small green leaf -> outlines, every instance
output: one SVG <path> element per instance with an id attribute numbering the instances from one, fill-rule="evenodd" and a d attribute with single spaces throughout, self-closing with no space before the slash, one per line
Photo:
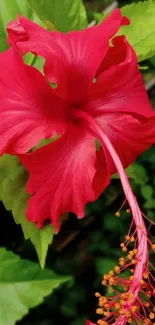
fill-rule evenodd
<path id="1" fill-rule="evenodd" d="M 53 228 L 49 225 L 44 226 L 41 230 L 37 228 L 36 224 L 29 222 L 26 217 L 26 210 L 29 197 L 26 191 L 26 184 L 28 177 L 27 171 L 25 169 L 21 164 L 18 158 L 14 156 L 4 155 L 0 159 L 0 198 L 3 202 L 7 210 L 11 210 L 16 223 L 21 225 L 24 235 L 25 239 L 30 239 L 34 245 L 36 249 L 39 258 L 40 264 L 43 269 L 46 257 L 49 243 L 51 244 L 53 237 Z"/>
<path id="2" fill-rule="evenodd" d="M 121 9 L 123 15 L 127 16 L 130 20 L 131 23 L 130 26 L 122 26 L 120 30 L 119 34 L 124 34 L 127 38 L 128 40 L 135 50 L 138 57 L 138 60 L 141 61 L 146 59 L 154 55 L 155 53 L 155 2 L 154 0 L 150 0 L 148 1 L 140 2 L 131 4 L 126 6 Z"/>
<path id="3" fill-rule="evenodd" d="M 125 171 L 129 178 L 133 179 L 135 182 L 135 183 L 139 184 L 143 185 L 142 184 L 146 183 L 147 179 L 147 176 L 146 171 L 144 167 L 137 163 L 134 163 L 128 167 Z M 115 174 L 111 177 L 114 179 L 120 178 L 119 177 L 119 175 L 117 174 Z"/>
<path id="4" fill-rule="evenodd" d="M 86 28 L 88 24 L 87 21 L 86 13 L 82 0 L 62 0 L 60 5 L 60 1 L 56 0 L 27 0 L 31 7 L 41 20 L 46 24 L 47 28 L 51 30 L 56 29 L 63 32 L 67 32 L 71 30 L 77 30 L 81 29 Z"/>
<path id="5" fill-rule="evenodd" d="M 0 248 L 0 311 L 0 324 L 10 325 L 14 325 L 17 320 L 21 319 L 24 315 L 28 313 L 28 309 L 36 306 L 43 302 L 44 297 L 52 293 L 54 289 L 70 279 L 69 277 L 64 277 L 56 275 L 53 271 L 47 269 L 41 270 L 38 264 L 25 260 L 20 259 L 20 257 L 7 250 L 4 248 Z"/>

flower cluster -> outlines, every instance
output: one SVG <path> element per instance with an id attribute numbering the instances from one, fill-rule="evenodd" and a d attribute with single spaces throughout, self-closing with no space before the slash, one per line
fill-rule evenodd
<path id="1" fill-rule="evenodd" d="M 104 316 L 98 323 L 99 325 L 132 323 L 133 319 L 138 319 L 137 323 L 142 320 L 149 322 L 154 318 L 154 311 L 151 307 L 149 316 L 141 304 L 140 293 L 152 292 L 151 281 L 145 281 L 145 276 L 148 272 L 148 252 L 147 235 L 143 217 L 124 170 L 129 165 L 144 151 L 150 147 L 155 141 L 155 114 L 149 102 L 138 66 L 135 52 L 126 39 L 124 35 L 116 36 L 121 25 L 128 25 L 129 21 L 126 17 L 122 17 L 120 10 L 116 9 L 104 22 L 97 26 L 80 31 L 75 31 L 64 34 L 57 31 L 49 32 L 20 15 L 17 21 L 10 22 L 7 29 L 10 49 L 0 55 L 1 70 L 0 75 L 0 154 L 7 153 L 18 156 L 30 174 L 26 190 L 32 195 L 29 201 L 27 212 L 27 218 L 41 227 L 47 219 L 58 230 L 61 223 L 61 214 L 68 212 L 73 212 L 81 219 L 84 215 L 84 209 L 87 202 L 95 201 L 101 193 L 110 183 L 111 175 L 117 171 L 120 176 L 122 186 L 132 214 L 135 231 L 135 235 L 129 235 L 127 241 L 131 243 L 134 237 L 135 247 L 128 251 L 127 244 L 122 244 L 123 252 L 127 252 L 127 256 L 120 259 L 120 266 L 116 266 L 115 270 L 111 270 L 109 274 L 104 276 L 103 284 L 116 287 L 113 298 L 107 298 L 97 294 L 99 298 L 99 306 L 98 313 Z M 33 67 L 29 66 L 24 63 L 23 57 L 28 51 L 45 59 L 43 73 Z M 132 266 L 133 275 L 124 280 L 119 278 L 118 274 L 125 268 Z M 43 139 L 51 139 L 57 135 L 56 140 L 36 150 L 33 148 Z M 124 293 L 118 293 L 117 287 L 127 288 Z M 100 143 L 100 149 L 96 150 L 96 138 Z M 143 308 L 144 317 L 140 315 Z M 52 83 L 57 86 L 52 88 Z"/>

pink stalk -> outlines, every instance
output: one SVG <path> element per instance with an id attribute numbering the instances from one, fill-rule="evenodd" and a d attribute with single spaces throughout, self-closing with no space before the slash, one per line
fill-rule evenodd
<path id="1" fill-rule="evenodd" d="M 85 122 L 87 128 L 99 141 L 103 149 L 106 147 L 110 154 L 114 162 L 121 181 L 124 192 L 132 213 L 133 218 L 136 229 L 138 242 L 137 249 L 138 247 L 137 261 L 136 266 L 134 272 L 134 280 L 133 280 L 128 293 L 132 293 L 135 301 L 137 300 L 141 286 L 140 282 L 143 278 L 144 273 L 147 269 L 148 257 L 148 253 L 147 234 L 145 225 L 142 214 L 138 205 L 136 198 L 133 193 L 127 176 L 125 172 L 119 157 L 112 144 L 109 139 L 96 120 L 93 119 L 90 115 L 85 112 L 76 109 L 73 113 L 72 117 L 76 118 L 81 119 Z M 127 322 L 127 316 L 122 315 L 112 324 L 123 325 Z"/>

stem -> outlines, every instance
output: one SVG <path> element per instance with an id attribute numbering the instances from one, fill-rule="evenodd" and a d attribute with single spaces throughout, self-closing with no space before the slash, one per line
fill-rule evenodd
<path id="1" fill-rule="evenodd" d="M 140 285 L 139 281 L 143 278 L 143 274 L 146 269 L 148 258 L 148 253 L 147 234 L 145 224 L 143 220 L 142 214 L 138 205 L 136 198 L 133 193 L 127 176 L 117 153 L 111 142 L 104 131 L 101 128 L 97 121 L 93 118 L 87 113 L 83 111 L 79 110 L 75 110 L 72 116 L 77 119 L 78 118 L 84 121 L 87 128 L 99 141 L 103 149 L 106 147 L 110 154 L 113 160 L 120 178 L 125 195 L 131 209 L 133 218 L 135 225 L 137 233 L 138 241 L 138 250 L 137 263 L 135 269 L 133 282 L 128 292 L 133 292 L 135 299 L 137 298 L 140 289 Z"/>

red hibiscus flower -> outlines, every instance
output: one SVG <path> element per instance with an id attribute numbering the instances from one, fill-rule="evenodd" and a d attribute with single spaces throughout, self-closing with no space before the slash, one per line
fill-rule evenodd
<path id="1" fill-rule="evenodd" d="M 139 154 L 146 150 L 155 140 L 155 115 L 150 105 L 137 65 L 136 55 L 124 36 L 117 36 L 112 39 L 112 45 L 109 45 L 109 40 L 115 35 L 122 24 L 129 24 L 127 18 L 121 16 L 120 10 L 116 9 L 102 24 L 80 31 L 76 31 L 65 34 L 58 32 L 49 32 L 45 31 L 25 18 L 19 17 L 18 23 L 8 24 L 9 42 L 14 48 L 0 55 L 1 65 L 1 115 L 0 129 L 1 133 L 0 148 L 1 153 L 21 154 L 20 159 L 31 174 L 26 188 L 31 195 L 27 212 L 27 216 L 30 221 L 37 222 L 38 227 L 42 227 L 44 221 L 48 219 L 58 228 L 61 214 L 71 211 L 81 219 L 84 215 L 84 208 L 86 203 L 97 199 L 100 194 L 109 183 L 111 175 L 117 169 L 120 175 L 125 194 L 134 215 L 140 212 L 123 169 L 133 162 Z M 45 58 L 44 76 L 34 68 L 25 65 L 17 49 L 23 55 L 29 51 Z M 49 138 L 56 134 L 60 134 L 59 139 L 29 154 L 22 155 L 38 143 L 40 139 Z M 99 140 L 102 147 L 96 152 L 95 138 Z M 48 82 L 57 83 L 57 89 L 52 89 Z"/>

